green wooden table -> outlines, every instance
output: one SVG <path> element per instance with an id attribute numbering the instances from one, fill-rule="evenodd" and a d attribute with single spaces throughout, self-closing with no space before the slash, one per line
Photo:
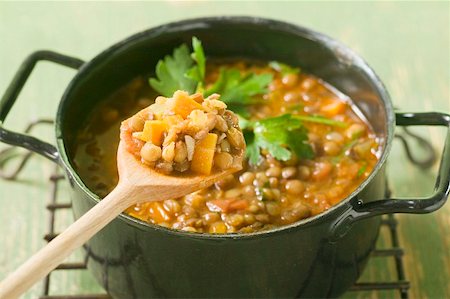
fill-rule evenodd
<path id="1" fill-rule="evenodd" d="M 38 49 L 50 49 L 88 60 L 113 43 L 133 33 L 163 23 L 190 17 L 218 15 L 250 15 L 274 18 L 310 27 L 339 39 L 362 55 L 377 72 L 387 86 L 396 107 L 403 111 L 450 111 L 450 6 L 449 2 L 379 2 L 375 3 L 305 2 L 185 2 L 166 1 L 160 2 L 76 3 L 56 3 L 44 2 L 10 3 L 0 2 L 0 94 L 4 91 L 17 68 L 26 55 Z M 0 280 L 45 244 L 42 237 L 47 230 L 47 212 L 45 207 L 50 195 L 48 179 L 55 167 L 42 158 L 34 157 L 26 167 L 18 182 L 0 181 Z M 398 215 L 400 241 L 406 252 L 404 259 L 407 278 L 411 281 L 410 298 L 450 298 L 450 203 L 437 212 L 429 215 Z M 30 79 L 7 121 L 7 127 L 21 131 L 28 121 L 43 117 L 53 118 L 60 96 L 75 72 L 47 63 L 41 63 Z M 437 165 L 429 171 L 421 171 L 408 162 L 400 145 L 395 143 L 389 160 L 388 173 L 394 194 L 398 196 L 417 196 L 429 194 L 433 187 Z M 87 293 L 102 291 L 89 273 L 77 271 L 60 271 L 52 277 L 51 294 Z M 381 259 L 374 259 L 364 274 L 364 280 L 391 279 L 393 275 L 393 265 Z M 417 131 L 426 136 L 440 152 L 443 145 L 444 129 L 424 128 Z M 397 298 L 399 293 L 392 291 L 385 292 L 347 293 L 345 298 Z M 59 212 L 56 230 L 61 230 L 73 220 L 69 211 Z M 51 142 L 54 138 L 52 128 L 40 128 L 33 133 Z M 24 298 L 37 298 L 41 293 L 42 285 L 35 285 Z M 379 241 L 381 247 L 389 239 L 384 231 Z M 78 251 L 70 260 L 80 260 Z"/>

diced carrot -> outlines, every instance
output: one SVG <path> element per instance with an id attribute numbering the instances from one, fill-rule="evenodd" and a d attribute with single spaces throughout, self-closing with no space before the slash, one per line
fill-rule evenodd
<path id="1" fill-rule="evenodd" d="M 228 212 L 229 210 L 230 204 L 235 200 L 233 199 L 216 199 L 207 202 L 207 205 L 210 211 L 217 212 Z"/>
<path id="2" fill-rule="evenodd" d="M 345 111 L 346 105 L 343 101 L 338 100 L 330 99 L 327 104 L 323 105 L 320 109 L 322 113 L 329 117 L 333 117 Z"/>
<path id="3" fill-rule="evenodd" d="M 165 122 L 160 120 L 150 120 L 145 122 L 143 131 L 140 137 L 140 139 L 147 142 L 149 141 L 153 143 L 155 145 L 159 146 L 161 145 L 163 140 L 164 134 L 167 128 L 167 126 Z"/>
<path id="4" fill-rule="evenodd" d="M 173 97 L 167 101 L 168 109 L 181 116 L 185 119 L 191 112 L 191 111 L 199 109 L 204 110 L 202 105 L 196 102 L 196 101 L 189 97 L 188 93 L 184 92 L 176 92 Z"/>
<path id="5" fill-rule="evenodd" d="M 216 199 L 207 202 L 207 205 L 210 210 L 216 212 L 224 212 L 224 213 L 235 210 L 242 210 L 246 209 L 249 205 L 247 200 L 245 199 Z"/>
<path id="6" fill-rule="evenodd" d="M 236 200 L 231 203 L 230 202 L 229 209 L 232 210 L 242 210 L 246 209 L 249 205 L 248 201 L 245 199 L 239 199 L 241 200 Z"/>
<path id="7" fill-rule="evenodd" d="M 197 144 L 196 143 L 196 148 L 199 147 L 201 147 L 207 149 L 215 149 L 218 137 L 218 135 L 214 133 L 208 133 L 203 139 L 199 140 Z"/>
<path id="8" fill-rule="evenodd" d="M 324 161 L 326 162 L 319 162 L 315 163 L 315 167 L 313 171 L 312 176 L 315 180 L 319 181 L 323 180 L 328 177 L 328 176 L 331 172 L 333 170 L 333 166 L 330 162 Z"/>
<path id="9" fill-rule="evenodd" d="M 205 138 L 197 142 L 194 149 L 194 152 L 191 164 L 191 169 L 195 172 L 201 174 L 210 175 L 213 164 L 213 161 L 215 149 L 218 137 L 217 134 L 212 133 L 208 133 Z"/>
<path id="10" fill-rule="evenodd" d="M 153 202 L 149 204 L 149 206 L 148 213 L 151 219 L 152 219 L 157 223 L 165 222 L 170 220 L 170 217 L 165 210 L 160 202 Z"/>

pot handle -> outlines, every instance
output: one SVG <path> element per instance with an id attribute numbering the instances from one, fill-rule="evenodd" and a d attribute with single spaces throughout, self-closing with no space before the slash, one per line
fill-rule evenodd
<path id="1" fill-rule="evenodd" d="M 52 62 L 76 69 L 80 68 L 85 63 L 82 60 L 54 52 L 50 51 L 42 50 L 33 53 L 26 58 L 19 68 L 9 85 L 0 101 L 0 141 L 12 145 L 22 147 L 39 154 L 57 163 L 60 157 L 55 146 L 31 136 L 15 132 L 10 131 L 4 128 L 4 122 L 8 114 L 37 63 L 40 61 L 48 61 Z"/>
<path id="2" fill-rule="evenodd" d="M 344 236 L 356 221 L 383 214 L 402 213 L 422 214 L 432 212 L 442 207 L 448 198 L 450 191 L 450 114 L 431 112 L 428 113 L 396 113 L 396 124 L 399 126 L 421 126 L 425 125 L 434 126 L 444 126 L 448 127 L 446 138 L 434 190 L 430 196 L 414 199 L 409 198 L 397 199 L 388 199 L 375 201 L 364 203 L 364 200 L 357 199 L 350 201 L 350 208 L 340 216 L 338 220 L 333 223 L 331 231 L 331 240 L 340 238 Z"/>

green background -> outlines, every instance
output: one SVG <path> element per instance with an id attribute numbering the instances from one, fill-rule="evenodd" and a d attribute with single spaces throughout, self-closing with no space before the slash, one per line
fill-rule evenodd
<path id="1" fill-rule="evenodd" d="M 450 111 L 450 23 L 450 2 L 220 2 L 164 1 L 160 2 L 73 2 L 69 3 L 37 2 L 0 2 L 0 94 L 4 91 L 23 59 L 34 50 L 49 49 L 88 60 L 110 45 L 136 32 L 167 22 L 193 17 L 219 15 L 248 15 L 268 17 L 306 26 L 329 35 L 345 43 L 365 58 L 385 83 L 397 108 L 402 111 Z M 56 168 L 44 159 L 35 157 L 27 166 L 17 182 L 0 181 L 0 280 L 45 244 L 41 237 L 47 232 L 46 207 L 50 194 L 48 178 Z M 399 215 L 400 243 L 406 249 L 405 262 L 406 274 L 412 285 L 410 293 L 412 298 L 450 298 L 450 203 L 437 212 L 429 215 Z M 23 130 L 28 121 L 42 117 L 54 117 L 60 97 L 75 71 L 45 62 L 34 71 L 21 96 L 7 120 L 7 128 Z M 394 194 L 398 196 L 417 196 L 429 194 L 433 189 L 437 164 L 429 171 L 421 171 L 408 162 L 399 143 L 395 142 L 389 159 L 388 172 Z M 91 293 L 101 290 L 89 273 L 77 271 L 59 272 L 52 276 L 51 294 Z M 364 275 L 364 280 L 394 279 L 393 263 L 374 258 Z M 444 130 L 437 128 L 414 129 L 428 137 L 440 154 L 443 144 Z M 374 298 L 399 297 L 395 291 L 345 294 L 346 297 Z M 68 211 L 57 214 L 57 231 L 63 230 L 72 220 L 72 214 Z M 52 142 L 54 137 L 52 128 L 37 129 L 33 134 Z M 32 288 L 24 298 L 37 298 L 41 293 L 41 283 Z M 378 243 L 382 246 L 389 240 L 384 231 Z M 62 191 L 61 201 L 69 200 Z M 70 259 L 79 260 L 80 252 Z"/>

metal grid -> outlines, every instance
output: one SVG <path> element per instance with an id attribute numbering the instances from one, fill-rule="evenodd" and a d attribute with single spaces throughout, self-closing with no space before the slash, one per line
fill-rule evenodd
<path id="1" fill-rule="evenodd" d="M 371 258 L 377 258 L 394 259 L 396 274 L 396 281 L 356 282 L 349 291 L 357 292 L 372 291 L 398 290 L 401 298 L 408 298 L 408 291 L 410 287 L 410 283 L 406 279 L 403 264 L 403 259 L 404 251 L 399 244 L 397 232 L 397 222 L 393 215 L 383 216 L 381 225 L 388 228 L 390 235 L 390 243 L 387 248 L 380 249 L 376 249 L 371 253 Z M 48 232 L 43 238 L 48 242 L 57 236 L 55 229 L 56 211 L 71 208 L 71 204 L 69 199 L 58 196 L 58 186 L 60 181 L 65 179 L 64 176 L 58 174 L 56 169 L 55 174 L 51 175 L 49 184 L 52 191 L 50 201 L 46 207 L 49 212 L 48 223 Z M 75 262 L 69 262 L 61 264 L 51 273 L 45 278 L 44 283 L 43 294 L 39 299 L 98 299 L 111 298 L 106 294 L 63 295 L 49 295 L 51 280 L 51 276 L 53 272 L 63 270 L 87 270 L 86 267 L 89 257 L 89 253 L 83 261 Z"/>
<path id="2" fill-rule="evenodd" d="M 58 210 L 71 209 L 72 205 L 68 198 L 61 199 L 58 195 L 59 182 L 66 179 L 63 175 L 58 174 L 58 169 L 55 169 L 54 174 L 50 176 L 49 183 L 51 190 L 50 200 L 46 207 L 49 213 L 48 220 L 48 231 L 43 238 L 48 242 L 55 238 L 58 234 L 55 230 L 56 217 L 56 213 Z M 87 270 L 86 266 L 89 258 L 87 253 L 83 261 L 73 262 L 66 262 L 61 264 L 45 277 L 42 296 L 38 297 L 41 299 L 98 299 L 112 298 L 105 293 L 101 294 L 66 295 L 50 295 L 51 276 L 55 271 L 66 270 Z"/>

